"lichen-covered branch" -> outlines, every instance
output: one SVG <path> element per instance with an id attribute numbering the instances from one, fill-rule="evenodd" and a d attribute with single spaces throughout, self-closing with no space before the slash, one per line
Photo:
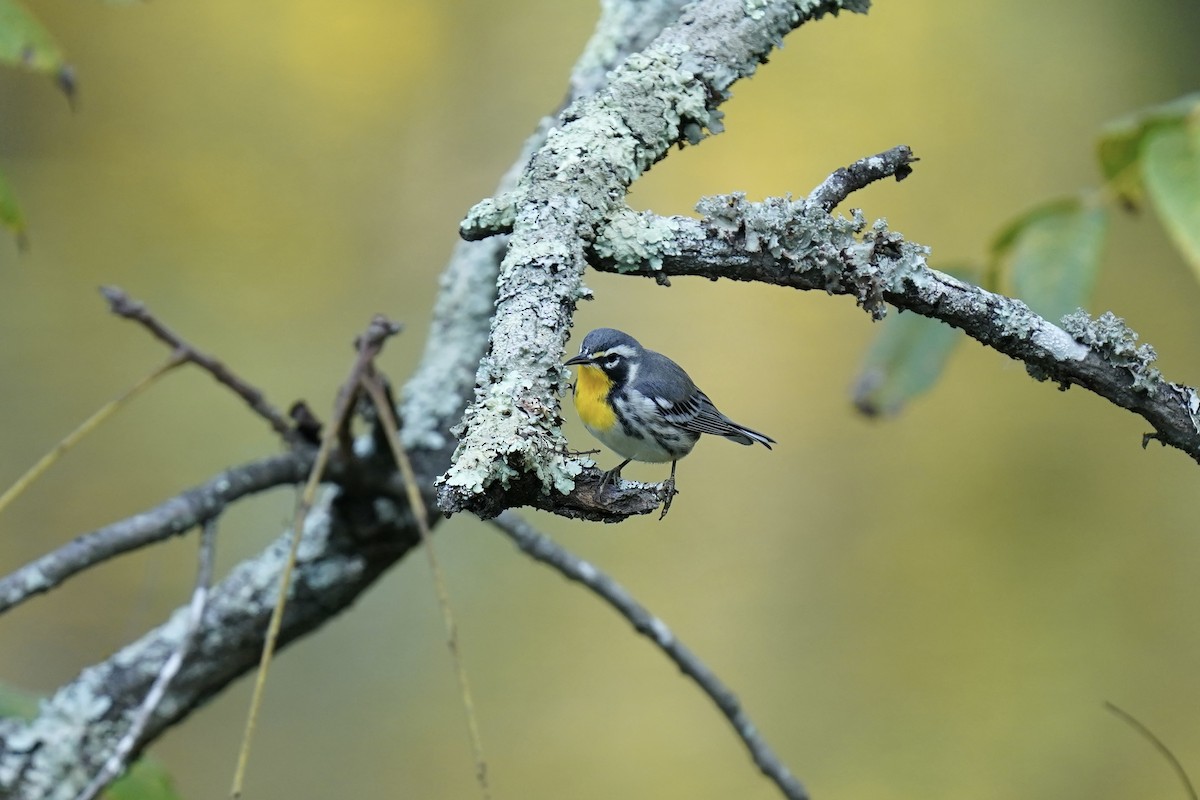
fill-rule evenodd
<path id="1" fill-rule="evenodd" d="M 593 466 L 582 468 L 571 490 L 565 494 L 545 492 L 535 472 L 514 477 L 503 492 L 486 492 L 479 495 L 471 511 L 484 519 L 491 519 L 509 508 L 525 506 L 547 511 L 570 518 L 610 523 L 620 522 L 632 516 L 650 514 L 658 510 L 666 498 L 662 484 L 622 480 L 603 485 L 604 472 Z"/>
<path id="2" fill-rule="evenodd" d="M 177 650 L 186 628 L 187 608 L 180 608 L 165 625 L 145 635 L 104 662 L 87 669 L 43 703 L 37 718 L 28 722 L 12 718 L 0 719 L 0 796 L 10 800 L 70 800 L 96 775 L 129 725 L 166 660 Z M 391 504 L 356 502 L 351 513 L 309 518 L 279 641 L 287 643 L 321 625 L 346 608 L 388 567 L 417 544 L 407 515 Z M 242 563 L 210 593 L 202 625 L 184 663 L 145 729 L 143 746 L 259 662 L 264 632 L 276 599 L 280 571 L 287 554 L 290 534 L 283 535 L 259 557 Z"/>
<path id="3" fill-rule="evenodd" d="M 216 545 L 217 521 L 214 517 L 202 524 L 196 581 L 177 649 L 168 658 L 134 714 L 130 725 L 104 764 L 99 774 L 95 775 L 75 800 L 93 800 L 129 767 L 132 754 L 136 751 L 139 742 L 143 741 L 147 730 L 167 690 L 182 666 L 200 629 L 213 575 Z"/>
<path id="4" fill-rule="evenodd" d="M 73 797 L 102 767 L 170 654 L 177 652 L 186 610 L 181 609 L 165 624 L 60 688 L 32 721 L 0 720 L 0 797 L 24 800 Z M 349 606 L 389 565 L 405 555 L 417 542 L 417 530 L 405 507 L 402 484 L 388 464 L 332 462 L 326 477 L 342 487 L 311 513 L 279 639 L 285 644 L 317 628 Z M 427 492 L 449 463 L 451 441 L 446 434 L 471 399 L 476 368 L 486 348 L 499 264 L 507 243 L 500 237 L 477 243 L 460 243 L 443 275 L 424 359 L 409 383 L 401 405 L 404 437 L 420 482 Z M 263 554 L 238 566 L 211 594 L 195 646 L 145 730 L 142 747 L 257 664 L 290 534 L 284 534 Z M 311 467 L 311 455 L 301 450 L 233 469 L 153 510 L 94 532 L 0 581 L 0 612 L 101 561 L 195 527 L 253 492 L 302 480 Z M 604 0 L 601 18 L 572 75 L 570 100 L 592 93 L 605 83 L 608 70 L 645 46 L 681 9 L 685 0 Z M 500 189 L 509 190 L 551 126 L 545 121 Z"/>
<path id="5" fill-rule="evenodd" d="M 448 430 L 461 419 L 466 406 L 474 399 L 476 373 L 486 349 L 496 299 L 499 268 L 508 246 L 507 236 L 496 236 L 478 241 L 459 241 L 441 278 L 423 358 L 402 392 L 401 413 L 405 448 L 440 451 L 452 445 Z M 571 73 L 568 103 L 596 93 L 607 83 L 607 73 L 632 54 L 640 51 L 659 34 L 665 25 L 675 20 L 688 0 L 604 0 L 598 25 Z M 553 127 L 553 118 L 544 118 L 533 135 L 529 137 L 518 160 L 498 184 L 497 197 L 511 193 Z"/>
<path id="6" fill-rule="evenodd" d="M 203 484 L 183 492 L 154 508 L 80 536 L 70 542 L 0 579 L 0 615 L 29 598 L 53 589 L 75 574 L 122 554 L 189 531 L 220 514 L 230 504 L 250 495 L 276 487 L 302 481 L 311 467 L 312 457 L 298 452 L 271 457 L 224 471 Z"/>
<path id="7" fill-rule="evenodd" d="M 737 194 L 704 199 L 698 207 L 703 219 L 641 215 L 624 221 L 634 228 L 605 236 L 603 241 L 636 242 L 638 248 L 614 247 L 594 255 L 597 269 L 656 278 L 688 275 L 749 281 L 851 296 L 876 319 L 885 315 L 887 304 L 946 322 L 985 345 L 1026 364 L 1032 376 L 1066 386 L 1079 385 L 1145 418 L 1155 430 L 1154 437 L 1200 461 L 1200 396 L 1195 389 L 1165 381 L 1153 366 L 1154 349 L 1136 344 L 1137 336 L 1111 313 L 1091 321 L 1082 311 L 1067 317 L 1057 325 L 1033 313 L 1024 302 L 988 291 L 928 267 L 927 248 L 906 240 L 881 221 L 869 226 L 857 211 L 849 218 L 830 216 L 822 203 L 775 198 L 752 204 Z"/>
<path id="8" fill-rule="evenodd" d="M 582 467 L 569 456 L 559 426 L 560 397 L 567 377 L 560 362 L 576 301 L 588 295 L 582 283 L 588 251 L 608 219 L 624 210 L 629 185 L 677 145 L 700 142 L 706 132 L 721 130 L 719 107 L 734 82 L 753 73 L 786 34 L 808 20 L 844 10 L 866 11 L 864 0 L 755 0 L 712 0 L 692 5 L 648 47 L 624 61 L 603 91 L 571 104 L 530 162 L 514 190 L 475 206 L 460 227 L 465 239 L 512 232 L 501 268 L 488 348 L 476 375 L 476 400 L 463 417 L 453 464 L 440 481 L 439 504 L 447 513 L 486 506 L 485 492 L 503 492 L 521 476 L 534 473 L 543 493 L 570 493 Z"/>

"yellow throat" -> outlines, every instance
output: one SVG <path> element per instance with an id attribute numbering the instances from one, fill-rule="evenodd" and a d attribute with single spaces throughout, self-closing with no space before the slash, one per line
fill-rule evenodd
<path id="1" fill-rule="evenodd" d="M 615 415 L 606 399 L 612 385 L 608 377 L 600 368 L 590 365 L 579 365 L 578 377 L 574 392 L 574 404 L 583 423 L 590 429 L 604 431 L 612 427 L 616 421 Z"/>

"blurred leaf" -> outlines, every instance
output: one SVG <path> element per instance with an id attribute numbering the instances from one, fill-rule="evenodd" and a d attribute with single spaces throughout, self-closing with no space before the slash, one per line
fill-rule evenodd
<path id="1" fill-rule="evenodd" d="M 27 244 L 26 237 L 25 219 L 5 177 L 0 173 L 0 223 L 12 230 L 17 239 L 18 244 L 23 250 Z"/>
<path id="2" fill-rule="evenodd" d="M 11 65 L 42 72 L 55 71 L 63 66 L 62 52 L 46 28 L 17 0 L 0 0 L 0 61 Z"/>
<path id="3" fill-rule="evenodd" d="M 73 98 L 75 87 L 74 71 L 64 60 L 62 51 L 47 29 L 17 0 L 0 0 L 0 63 L 53 75 L 60 87 L 69 98 Z"/>
<path id="4" fill-rule="evenodd" d="M 1109 186 L 1124 201 L 1132 206 L 1140 205 L 1144 192 L 1140 161 L 1147 138 L 1162 126 L 1174 126 L 1200 108 L 1200 93 L 1184 96 L 1160 105 L 1141 110 L 1106 125 L 1102 131 L 1098 146 L 1098 155 L 1102 171 Z"/>
<path id="5" fill-rule="evenodd" d="M 1094 197 L 1075 196 L 1046 203 L 1030 210 L 1002 229 L 992 244 L 992 266 L 989 271 L 993 276 L 1005 275 L 1013 293 L 1043 317 L 1055 321 L 1085 305 L 1095 281 L 1108 223 L 1107 212 Z M 1001 261 L 1008 258 L 1007 270 L 1002 270 Z"/>
<path id="6" fill-rule="evenodd" d="M 37 696 L 0 682 L 0 717 L 15 717 L 28 720 L 33 718 L 37 714 L 39 700 Z"/>
<path id="7" fill-rule="evenodd" d="M 124 776 L 109 787 L 102 796 L 106 800 L 179 800 L 179 794 L 175 791 L 170 776 L 162 765 L 152 759 L 143 758 L 135 763 Z"/>
<path id="8" fill-rule="evenodd" d="M 124 776 L 112 784 L 101 796 L 105 800 L 179 800 L 179 795 L 174 789 L 169 775 L 162 765 L 150 758 L 142 758 L 133 764 Z M 34 694 L 0 683 L 0 717 L 15 717 L 28 720 L 37 715 L 39 698 Z"/>
<path id="9" fill-rule="evenodd" d="M 1148 136 L 1144 146 L 1142 171 L 1146 187 L 1169 235 L 1188 261 L 1196 275 L 1200 279 L 1200 118 L 1193 116 L 1158 129 Z"/>
<path id="10" fill-rule="evenodd" d="M 931 388 L 941 374 L 954 348 L 963 337 L 959 331 L 940 321 L 915 314 L 895 312 L 891 314 L 880 323 L 882 327 L 866 357 L 853 392 L 853 402 L 860 412 L 870 416 L 897 413 L 911 400 Z"/>

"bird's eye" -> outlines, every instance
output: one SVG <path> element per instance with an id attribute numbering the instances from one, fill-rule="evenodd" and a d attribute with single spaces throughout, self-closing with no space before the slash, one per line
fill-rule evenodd
<path id="1" fill-rule="evenodd" d="M 616 355 L 611 355 L 605 360 L 604 364 L 605 368 L 610 370 L 615 368 L 620 362 L 620 357 Z"/>

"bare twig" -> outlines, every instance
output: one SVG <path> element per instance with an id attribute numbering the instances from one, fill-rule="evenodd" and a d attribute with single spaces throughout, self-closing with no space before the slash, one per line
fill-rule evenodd
<path id="1" fill-rule="evenodd" d="M 1181 782 L 1190 800 L 1198 800 L 1197 792 L 1183 766 L 1171 750 L 1145 725 L 1131 714 L 1111 702 L 1106 701 L 1104 705 L 1106 709 L 1125 722 L 1148 741 L 1167 761 Z"/>
<path id="2" fill-rule="evenodd" d="M 311 453 L 297 452 L 271 457 L 223 471 L 204 483 L 185 491 L 154 508 L 85 534 L 0 579 L 0 614 L 34 596 L 49 591 L 80 572 L 114 557 L 171 537 L 180 535 L 218 515 L 230 504 L 246 496 L 303 480 L 312 467 Z"/>
<path id="3" fill-rule="evenodd" d="M 910 164 L 918 160 L 908 146 L 900 145 L 885 152 L 859 160 L 848 166 L 837 170 L 811 192 L 806 202 L 810 208 L 818 208 L 827 213 L 831 211 L 852 193 L 861 189 L 876 181 L 894 176 L 897 182 L 905 179 L 912 171 Z"/>
<path id="4" fill-rule="evenodd" d="M 556 570 L 569 579 L 581 583 L 605 601 L 630 622 L 637 631 L 651 640 L 689 677 L 710 697 L 730 723 L 762 773 L 774 783 L 788 800 L 807 800 L 808 796 L 803 786 L 781 762 L 743 710 L 735 694 L 717 678 L 701 660 L 679 641 L 667 625 L 632 598 L 627 590 L 592 564 L 572 554 L 539 532 L 513 512 L 505 512 L 493 520 L 494 524 L 514 541 L 523 552 Z"/>
<path id="5" fill-rule="evenodd" d="M 133 299 L 117 286 L 105 286 L 100 289 L 113 313 L 140 324 L 172 349 L 173 357 L 192 363 L 205 370 L 220 383 L 229 388 L 246 402 L 254 412 L 267 421 L 275 432 L 290 444 L 300 443 L 298 434 L 282 413 L 267 401 L 262 392 L 235 374 L 219 360 L 200 351 L 167 327 L 143 303 Z"/>
<path id="6" fill-rule="evenodd" d="M 196 581 L 185 621 L 185 627 L 178 646 L 163 666 L 141 705 L 135 713 L 129 729 L 120 741 L 101 771 L 79 795 L 77 800 L 92 800 L 127 768 L 133 754 L 143 739 L 153 716 L 159 707 L 171 682 L 179 672 L 192 647 L 201 626 L 213 575 L 217 529 L 216 518 L 211 518 L 204 523 L 201 530 Z"/>

